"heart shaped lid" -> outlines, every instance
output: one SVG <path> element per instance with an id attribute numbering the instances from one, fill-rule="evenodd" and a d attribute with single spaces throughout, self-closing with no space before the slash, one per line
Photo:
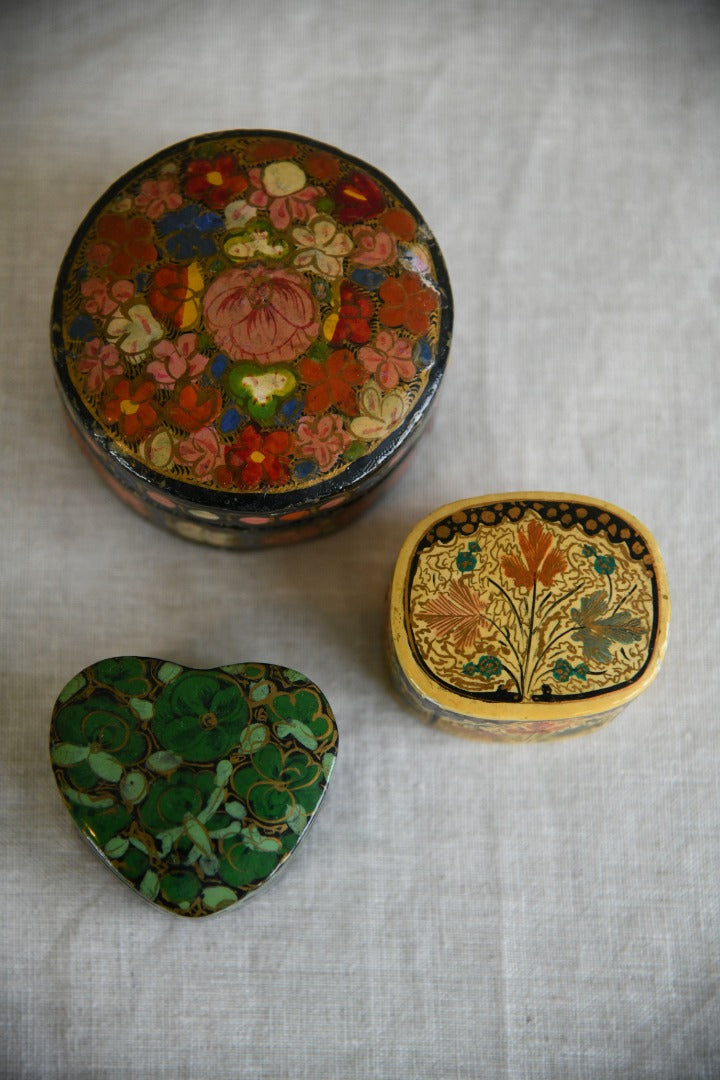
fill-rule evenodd
<path id="1" fill-rule="evenodd" d="M 355 496 L 384 476 L 419 432 L 444 370 L 451 332 L 452 304 L 447 274 L 436 241 L 413 205 L 387 177 L 355 158 L 301 136 L 264 131 L 230 131 L 192 138 L 160 152 L 119 179 L 93 207 L 74 236 L 59 273 L 52 317 L 52 341 L 57 377 L 73 422 L 93 454 L 111 461 L 116 479 L 137 491 L 155 493 L 164 506 L 200 507 L 210 521 L 235 513 L 234 525 L 262 523 Z"/>

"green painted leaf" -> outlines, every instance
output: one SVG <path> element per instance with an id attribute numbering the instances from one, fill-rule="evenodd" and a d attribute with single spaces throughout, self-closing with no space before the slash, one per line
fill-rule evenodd
<path id="1" fill-rule="evenodd" d="M 105 847 L 105 854 L 110 858 L 120 858 L 127 852 L 129 845 L 129 841 L 126 837 L 116 836 L 109 840 Z"/>
<path id="2" fill-rule="evenodd" d="M 52 749 L 52 759 L 55 764 L 63 766 L 75 764 L 87 760 L 89 753 L 89 748 L 67 743 L 61 743 Z"/>
<path id="3" fill-rule="evenodd" d="M 284 739 L 289 733 L 307 749 L 312 750 L 316 749 L 318 743 L 311 730 L 300 720 L 292 719 L 276 725 L 276 730 L 279 738 Z"/>
<path id="4" fill-rule="evenodd" d="M 266 699 L 270 692 L 270 686 L 266 681 L 255 686 L 250 693 L 251 700 L 256 701 L 261 701 Z"/>
<path id="5" fill-rule="evenodd" d="M 104 751 L 94 751 L 89 753 L 87 759 L 90 769 L 101 779 L 114 783 L 118 782 L 123 774 L 123 767 L 112 755 Z"/>
<path id="6" fill-rule="evenodd" d="M 183 759 L 174 752 L 166 750 L 160 750 L 150 755 L 147 760 L 146 764 L 155 771 L 161 773 L 169 773 L 182 764 Z"/>
<path id="7" fill-rule="evenodd" d="M 258 665 L 239 663 L 238 664 L 226 665 L 220 668 L 221 671 L 231 675 L 243 675 L 250 679 L 259 678 L 263 673 L 263 668 Z"/>
<path id="8" fill-rule="evenodd" d="M 147 854 L 148 850 L 147 846 L 140 840 L 134 836 L 130 838 L 129 843 L 140 851 Z"/>
<path id="9" fill-rule="evenodd" d="M 205 889 L 202 894 L 203 899 L 207 907 L 214 911 L 224 907 L 229 906 L 235 903 L 237 899 L 237 895 L 235 891 L 225 886 L 212 886 Z"/>
<path id="10" fill-rule="evenodd" d="M 152 703 L 146 699 L 136 698 L 129 698 L 129 704 L 135 714 L 142 720 L 148 720 L 152 718 L 154 711 Z"/>
<path id="11" fill-rule="evenodd" d="M 61 789 L 64 795 L 68 801 L 78 806 L 89 807 L 97 809 L 103 809 L 111 807 L 114 802 L 113 798 L 105 796 L 99 797 L 83 793 L 67 786 L 63 785 Z"/>
<path id="12" fill-rule="evenodd" d="M 82 674 L 78 674 L 66 684 L 59 694 L 58 699 L 59 703 L 64 703 L 85 686 L 87 681 Z"/>
<path id="13" fill-rule="evenodd" d="M 232 817 L 239 820 L 243 819 L 246 816 L 247 812 L 245 805 L 241 802 L 237 801 L 230 801 L 225 804 L 224 810 Z"/>
<path id="14" fill-rule="evenodd" d="M 226 785 L 232 773 L 233 766 L 229 760 L 225 759 L 218 762 L 216 769 L 216 785 L 220 787 Z"/>
<path id="15" fill-rule="evenodd" d="M 148 788 L 147 782 L 144 775 L 137 770 L 133 770 L 126 775 L 121 783 L 120 790 L 123 799 L 129 802 L 136 803 L 142 800 L 147 792 Z"/>
<path id="16" fill-rule="evenodd" d="M 263 724 L 256 723 L 248 726 L 242 733 L 240 741 L 240 746 L 244 753 L 251 754 L 263 747 L 269 739 L 269 732 L 267 727 Z"/>
<path id="17" fill-rule="evenodd" d="M 155 901 L 159 891 L 159 882 L 157 874 L 153 870 L 148 870 L 141 881 L 139 887 L 140 892 L 147 900 Z"/>
<path id="18" fill-rule="evenodd" d="M 168 683 L 179 675 L 183 670 L 182 666 L 169 662 L 164 662 L 158 670 L 157 675 L 158 679 L 164 683 Z"/>
<path id="19" fill-rule="evenodd" d="M 282 846 L 281 840 L 274 836 L 268 836 L 261 833 L 257 826 L 253 825 L 248 828 L 243 829 L 241 835 L 246 846 L 254 850 L 264 852 L 274 852 L 279 850 Z"/>
<path id="20" fill-rule="evenodd" d="M 184 824 L 185 831 L 194 844 L 204 856 L 211 857 L 213 853 L 212 844 L 207 831 L 200 821 L 193 817 L 189 817 Z"/>
<path id="21" fill-rule="evenodd" d="M 288 818 L 287 822 L 292 831 L 297 835 L 301 834 L 307 825 L 308 815 L 305 809 L 298 803 L 295 807 L 293 814 Z"/>
<path id="22" fill-rule="evenodd" d="M 300 672 L 294 669 L 286 668 L 283 673 L 290 682 L 303 682 L 307 681 L 306 676 Z"/>
<path id="23" fill-rule="evenodd" d="M 325 777 L 329 778 L 336 762 L 336 756 L 331 753 L 326 753 L 323 757 L 322 762 L 322 766 Z"/>

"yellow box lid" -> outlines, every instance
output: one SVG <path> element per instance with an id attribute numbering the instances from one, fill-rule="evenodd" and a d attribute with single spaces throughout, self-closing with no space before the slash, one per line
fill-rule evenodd
<path id="1" fill-rule="evenodd" d="M 455 733 L 489 739 L 527 741 L 586 731 L 606 723 L 655 679 L 665 652 L 670 608 L 666 573 L 655 540 L 642 524 L 623 510 L 601 500 L 561 493 L 523 492 L 467 499 L 443 506 L 419 522 L 406 539 L 396 564 L 390 595 L 389 646 L 395 680 L 402 692 L 432 722 Z"/>

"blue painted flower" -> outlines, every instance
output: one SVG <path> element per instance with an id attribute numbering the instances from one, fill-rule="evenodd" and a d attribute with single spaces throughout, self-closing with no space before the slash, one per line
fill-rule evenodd
<path id="1" fill-rule="evenodd" d="M 456 557 L 456 566 L 461 573 L 466 573 L 475 569 L 477 560 L 474 554 L 469 551 L 460 551 Z"/>
<path id="2" fill-rule="evenodd" d="M 195 204 L 189 204 L 177 210 L 166 214 L 156 225 L 158 233 L 165 238 L 165 245 L 169 255 L 175 259 L 190 259 L 199 255 L 208 256 L 215 253 L 216 245 L 212 233 L 224 224 L 220 216 Z"/>
<path id="3" fill-rule="evenodd" d="M 616 561 L 612 556 L 600 555 L 594 559 L 594 568 L 597 573 L 610 576 L 614 571 L 616 567 Z"/>

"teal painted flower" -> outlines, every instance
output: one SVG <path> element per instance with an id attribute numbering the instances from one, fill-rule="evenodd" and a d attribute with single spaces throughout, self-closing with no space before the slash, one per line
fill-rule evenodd
<path id="1" fill-rule="evenodd" d="M 187 762 L 208 762 L 223 758 L 238 743 L 249 718 L 249 709 L 244 695 L 232 680 L 216 673 L 190 671 L 183 674 L 167 685 L 158 698 L 156 705 L 154 731 L 161 745 L 177 754 Z"/>
<path id="2" fill-rule="evenodd" d="M 555 679 L 560 682 L 565 683 L 571 678 L 573 671 L 572 665 L 565 658 L 560 658 L 555 663 L 552 670 L 552 674 Z"/>
<path id="3" fill-rule="evenodd" d="M 500 675 L 503 669 L 503 664 L 499 657 L 490 655 L 482 655 L 476 663 L 469 663 L 464 665 L 463 672 L 467 675 L 473 676 L 477 675 L 486 680 L 492 679 Z"/>
<path id="4" fill-rule="evenodd" d="M 598 555 L 595 559 L 593 565 L 595 570 L 598 574 L 610 576 L 615 571 L 616 565 L 616 561 L 612 556 L 604 555 Z"/>
<path id="5" fill-rule="evenodd" d="M 477 562 L 475 555 L 469 551 L 460 551 L 457 555 L 455 560 L 457 568 L 461 573 L 465 573 L 473 571 L 475 569 Z"/>
<path id="6" fill-rule="evenodd" d="M 253 755 L 252 766 L 237 770 L 232 779 L 232 787 L 260 822 L 275 823 L 288 821 L 294 814 L 298 803 L 308 812 L 314 810 L 322 794 L 322 771 L 319 763 L 306 752 L 296 749 L 285 751 L 273 744 L 268 744 Z"/>
<path id="7" fill-rule="evenodd" d="M 119 782 L 125 768 L 140 761 L 147 751 L 146 736 L 139 729 L 139 719 L 130 709 L 101 690 L 82 701 L 73 701 L 61 707 L 55 715 L 55 726 L 59 741 L 52 746 L 51 754 L 54 764 L 65 768 L 68 781 L 78 790 L 87 791 L 101 780 Z"/>

